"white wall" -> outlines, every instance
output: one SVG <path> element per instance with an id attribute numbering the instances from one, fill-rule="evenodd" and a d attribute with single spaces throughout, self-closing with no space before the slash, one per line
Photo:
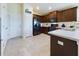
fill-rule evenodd
<path id="1" fill-rule="evenodd" d="M 23 37 L 33 36 L 32 35 L 32 29 L 33 29 L 32 25 L 33 27 L 32 22 L 32 14 L 26 13 L 25 14 L 25 9 L 29 9 L 31 12 L 32 10 L 31 6 L 27 5 L 28 4 L 23 4 L 23 17 L 24 15 L 23 20 Z"/>
<path id="2" fill-rule="evenodd" d="M 77 21 L 79 21 L 79 4 L 77 4 L 78 8 L 77 9 Z"/>

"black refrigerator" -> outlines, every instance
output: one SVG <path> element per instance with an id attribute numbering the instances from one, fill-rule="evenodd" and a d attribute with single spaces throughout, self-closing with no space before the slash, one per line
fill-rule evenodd
<path id="1" fill-rule="evenodd" d="M 40 20 L 37 18 L 33 18 L 33 34 L 34 36 L 40 34 L 40 25 L 41 27 Z"/>

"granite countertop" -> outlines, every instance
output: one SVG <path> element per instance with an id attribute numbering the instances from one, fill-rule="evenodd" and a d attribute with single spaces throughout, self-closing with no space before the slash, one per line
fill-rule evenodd
<path id="1" fill-rule="evenodd" d="M 57 30 L 48 32 L 48 34 L 54 35 L 65 38 L 73 40 L 79 42 L 79 29 L 75 29 L 74 31 L 68 31 L 63 29 L 59 29 Z"/>

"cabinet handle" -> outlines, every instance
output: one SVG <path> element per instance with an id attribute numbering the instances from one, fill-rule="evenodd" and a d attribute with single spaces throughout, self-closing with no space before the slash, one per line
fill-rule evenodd
<path id="1" fill-rule="evenodd" d="M 57 44 L 62 45 L 60 46 L 64 46 L 64 42 L 58 40 Z"/>

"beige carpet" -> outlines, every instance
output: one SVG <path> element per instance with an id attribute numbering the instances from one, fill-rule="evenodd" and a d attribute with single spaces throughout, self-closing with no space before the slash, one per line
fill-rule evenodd
<path id="1" fill-rule="evenodd" d="M 41 34 L 36 36 L 25 38 L 26 39 L 20 38 L 16 38 L 8 40 L 6 47 L 4 51 L 4 56 L 50 56 L 50 36 L 49 36 L 45 34 Z"/>

